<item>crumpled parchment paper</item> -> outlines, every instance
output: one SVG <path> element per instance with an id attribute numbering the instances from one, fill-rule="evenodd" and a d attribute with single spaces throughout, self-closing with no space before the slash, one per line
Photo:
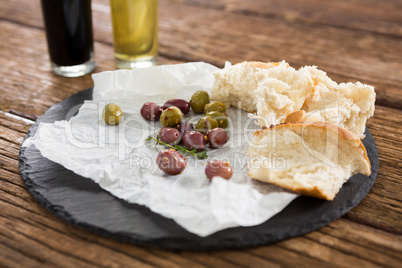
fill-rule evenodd
<path id="1" fill-rule="evenodd" d="M 159 122 L 148 122 L 141 117 L 140 108 L 147 100 L 161 105 L 170 98 L 181 98 L 189 100 L 192 94 L 197 90 L 211 90 L 214 80 L 213 73 L 219 69 L 207 63 L 197 62 L 183 64 L 159 66 L 146 69 L 123 70 L 104 72 L 93 75 L 95 85 L 92 101 L 87 101 L 80 107 L 77 115 L 70 117 L 78 110 L 74 107 L 67 120 L 41 124 L 35 136 L 26 140 L 22 146 L 36 146 L 43 156 L 86 178 L 91 179 L 113 195 L 129 202 L 145 205 L 155 212 L 174 220 L 185 229 L 200 236 L 207 236 L 222 229 L 239 226 L 253 226 L 264 222 L 279 212 L 291 202 L 297 195 L 271 185 L 251 180 L 246 173 L 246 153 L 255 125 L 246 112 L 233 108 L 227 109 L 230 124 L 227 130 L 230 140 L 223 149 L 208 149 L 208 159 L 200 160 L 192 156 L 187 156 L 187 168 L 182 174 L 175 176 L 168 176 L 156 167 L 156 157 L 162 146 L 155 146 L 155 142 L 145 140 L 151 134 L 154 138 L 161 127 Z M 217 176 L 209 182 L 204 173 L 205 166 L 212 157 L 229 161 L 234 172 L 233 177 L 227 181 Z M 118 126 L 109 126 L 104 123 L 101 115 L 104 105 L 111 102 L 118 104 L 123 111 L 123 118 Z M 197 122 L 201 115 L 190 114 L 185 117 L 191 122 Z"/>

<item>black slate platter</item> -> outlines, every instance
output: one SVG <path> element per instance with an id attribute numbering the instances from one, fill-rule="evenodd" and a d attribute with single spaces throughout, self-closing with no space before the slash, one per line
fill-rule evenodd
<path id="1" fill-rule="evenodd" d="M 232 249 L 264 245 L 307 233 L 319 228 L 342 216 L 359 203 L 369 191 L 375 180 L 379 167 L 377 147 L 371 133 L 366 128 L 366 137 L 363 142 L 366 148 L 371 165 L 371 173 L 369 177 L 359 174 L 352 177 L 343 187 L 334 200 L 330 202 L 304 196 L 298 197 L 281 212 L 266 222 L 257 226 L 249 227 L 239 227 L 223 230 L 203 238 L 188 232 L 173 221 L 151 211 L 146 207 L 128 203 L 113 196 L 101 188 L 90 179 L 84 178 L 43 157 L 35 147 L 21 148 L 19 162 L 20 171 L 27 188 L 33 197 L 44 207 L 52 213 L 67 222 L 98 234 L 125 242 L 146 246 L 174 250 L 195 250 Z M 92 95 L 92 89 L 88 89 L 72 96 L 66 100 L 50 108 L 30 129 L 26 138 L 32 136 L 36 133 L 39 123 L 66 119 L 66 115 L 73 107 L 91 99 Z"/>

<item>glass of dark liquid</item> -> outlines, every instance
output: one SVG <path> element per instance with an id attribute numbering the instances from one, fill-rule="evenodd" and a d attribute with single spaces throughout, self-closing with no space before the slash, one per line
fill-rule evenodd
<path id="1" fill-rule="evenodd" d="M 66 77 L 75 77 L 82 76 L 90 72 L 94 69 L 95 65 L 93 57 L 93 40 L 92 27 L 91 4 L 91 0 L 41 0 L 43 14 L 52 71 L 58 75 Z"/>

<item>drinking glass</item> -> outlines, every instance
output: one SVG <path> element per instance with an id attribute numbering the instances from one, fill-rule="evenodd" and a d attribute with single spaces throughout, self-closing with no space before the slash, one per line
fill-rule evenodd
<path id="1" fill-rule="evenodd" d="M 94 69 L 95 65 L 93 57 L 93 40 L 92 27 L 91 4 L 91 0 L 41 0 L 42 9 L 47 38 L 48 48 L 51 64 L 51 68 L 54 73 L 61 76 L 70 77 L 76 77 L 84 75 L 90 72 Z"/>
<path id="2" fill-rule="evenodd" d="M 111 11 L 113 30 L 115 58 L 117 68 L 124 69 L 140 68 L 153 66 L 157 64 L 158 44 L 158 0 L 110 0 Z"/>

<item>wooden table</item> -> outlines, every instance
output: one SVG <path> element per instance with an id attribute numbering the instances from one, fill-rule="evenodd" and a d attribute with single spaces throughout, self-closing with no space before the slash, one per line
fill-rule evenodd
<path id="1" fill-rule="evenodd" d="M 375 116 L 368 121 L 368 126 L 376 140 L 379 152 L 380 168 L 376 182 L 370 192 L 359 205 L 341 218 L 314 232 L 271 245 L 243 250 L 232 250 L 212 252 L 171 252 L 121 243 L 95 235 L 65 223 L 37 204 L 27 191 L 19 174 L 18 157 L 20 146 L 31 124 L 49 108 L 73 94 L 94 85 L 90 75 L 79 78 L 64 78 L 51 74 L 39 1 L 19 0 L 2 0 L 0 12 L 0 193 L 0 267 L 105 267 L 244 267 L 305 267 L 338 266 L 361 267 L 402 267 L 402 83 L 402 1 L 353 0 L 324 1 L 316 0 L 287 1 L 263 0 L 160 0 L 159 24 L 160 64 L 167 64 L 194 61 L 205 61 L 221 67 L 226 60 L 235 63 L 246 60 L 277 61 L 285 59 L 293 66 L 314 65 L 325 71 L 337 82 L 360 81 L 374 86 L 377 93 Z M 108 0 L 92 0 L 95 43 L 96 72 L 115 69 L 113 54 L 110 14 Z"/>

